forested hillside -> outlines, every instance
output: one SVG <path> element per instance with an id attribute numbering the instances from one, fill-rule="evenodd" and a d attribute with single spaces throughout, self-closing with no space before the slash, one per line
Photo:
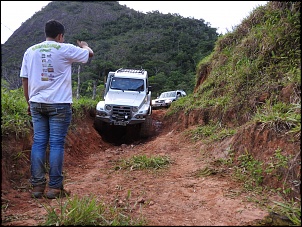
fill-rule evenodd
<path id="1" fill-rule="evenodd" d="M 212 28 L 202 19 L 185 18 L 177 14 L 164 14 L 154 11 L 145 14 L 121 5 L 117 2 L 113 1 L 53 1 L 22 24 L 2 47 L 2 72 L 1 77 L 7 81 L 9 88 L 14 89 L 22 86 L 18 75 L 22 60 L 23 54 L 28 47 L 34 44 L 45 40 L 44 33 L 44 23 L 50 19 L 56 19 L 62 22 L 66 28 L 65 42 L 76 44 L 77 39 L 87 41 L 96 54 L 89 64 L 81 66 L 81 81 L 80 96 L 92 97 L 92 88 L 98 86 L 97 93 L 102 93 L 104 78 L 110 70 L 116 70 L 120 68 L 143 68 L 148 70 L 153 96 L 165 90 L 183 89 L 189 94 L 193 92 L 195 83 L 196 65 L 203 58 L 211 53 L 218 36 L 216 28 Z M 76 87 L 78 66 L 75 64 L 73 68 L 74 87 Z"/>

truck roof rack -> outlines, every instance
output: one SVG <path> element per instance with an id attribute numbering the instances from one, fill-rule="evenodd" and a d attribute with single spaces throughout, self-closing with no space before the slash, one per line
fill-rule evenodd
<path id="1" fill-rule="evenodd" d="M 122 72 L 135 73 L 141 73 L 142 74 L 146 71 L 143 69 L 127 69 L 121 68 L 116 71 L 118 73 Z"/>

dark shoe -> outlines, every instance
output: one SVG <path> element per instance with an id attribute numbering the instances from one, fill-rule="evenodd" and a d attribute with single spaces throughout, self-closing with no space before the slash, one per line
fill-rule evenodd
<path id="1" fill-rule="evenodd" d="M 52 199 L 65 197 L 70 195 L 71 192 L 64 189 L 61 189 L 49 188 L 46 194 L 46 196 L 48 199 Z"/>
<path id="2" fill-rule="evenodd" d="M 45 188 L 45 185 L 36 185 L 38 186 L 33 186 L 32 195 L 33 198 L 41 198 L 43 196 Z"/>

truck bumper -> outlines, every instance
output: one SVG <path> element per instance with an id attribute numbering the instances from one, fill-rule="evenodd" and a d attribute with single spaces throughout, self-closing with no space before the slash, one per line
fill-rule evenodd
<path id="1" fill-rule="evenodd" d="M 110 116 L 102 116 L 96 115 L 96 117 L 97 119 L 107 123 L 111 125 L 116 125 L 125 126 L 129 124 L 130 125 L 143 123 L 145 120 L 144 116 L 143 118 L 136 119 L 138 118 L 132 118 L 128 120 L 117 120 L 119 121 L 110 118 Z"/>

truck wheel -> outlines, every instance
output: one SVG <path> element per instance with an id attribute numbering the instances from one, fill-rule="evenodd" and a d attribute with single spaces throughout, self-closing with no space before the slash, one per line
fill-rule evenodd
<path id="1" fill-rule="evenodd" d="M 152 114 L 152 110 L 153 110 L 151 105 L 150 104 L 148 115 L 151 115 Z"/>
<path id="2" fill-rule="evenodd" d="M 141 124 L 140 133 L 140 137 L 145 138 L 146 138 L 152 135 L 152 117 L 147 115 L 145 120 L 146 121 Z"/>
<path id="3" fill-rule="evenodd" d="M 94 123 L 94 127 L 99 133 L 100 134 L 104 133 L 106 130 L 106 128 L 105 130 L 107 124 L 106 123 L 102 121 L 97 118 L 95 118 Z"/>

